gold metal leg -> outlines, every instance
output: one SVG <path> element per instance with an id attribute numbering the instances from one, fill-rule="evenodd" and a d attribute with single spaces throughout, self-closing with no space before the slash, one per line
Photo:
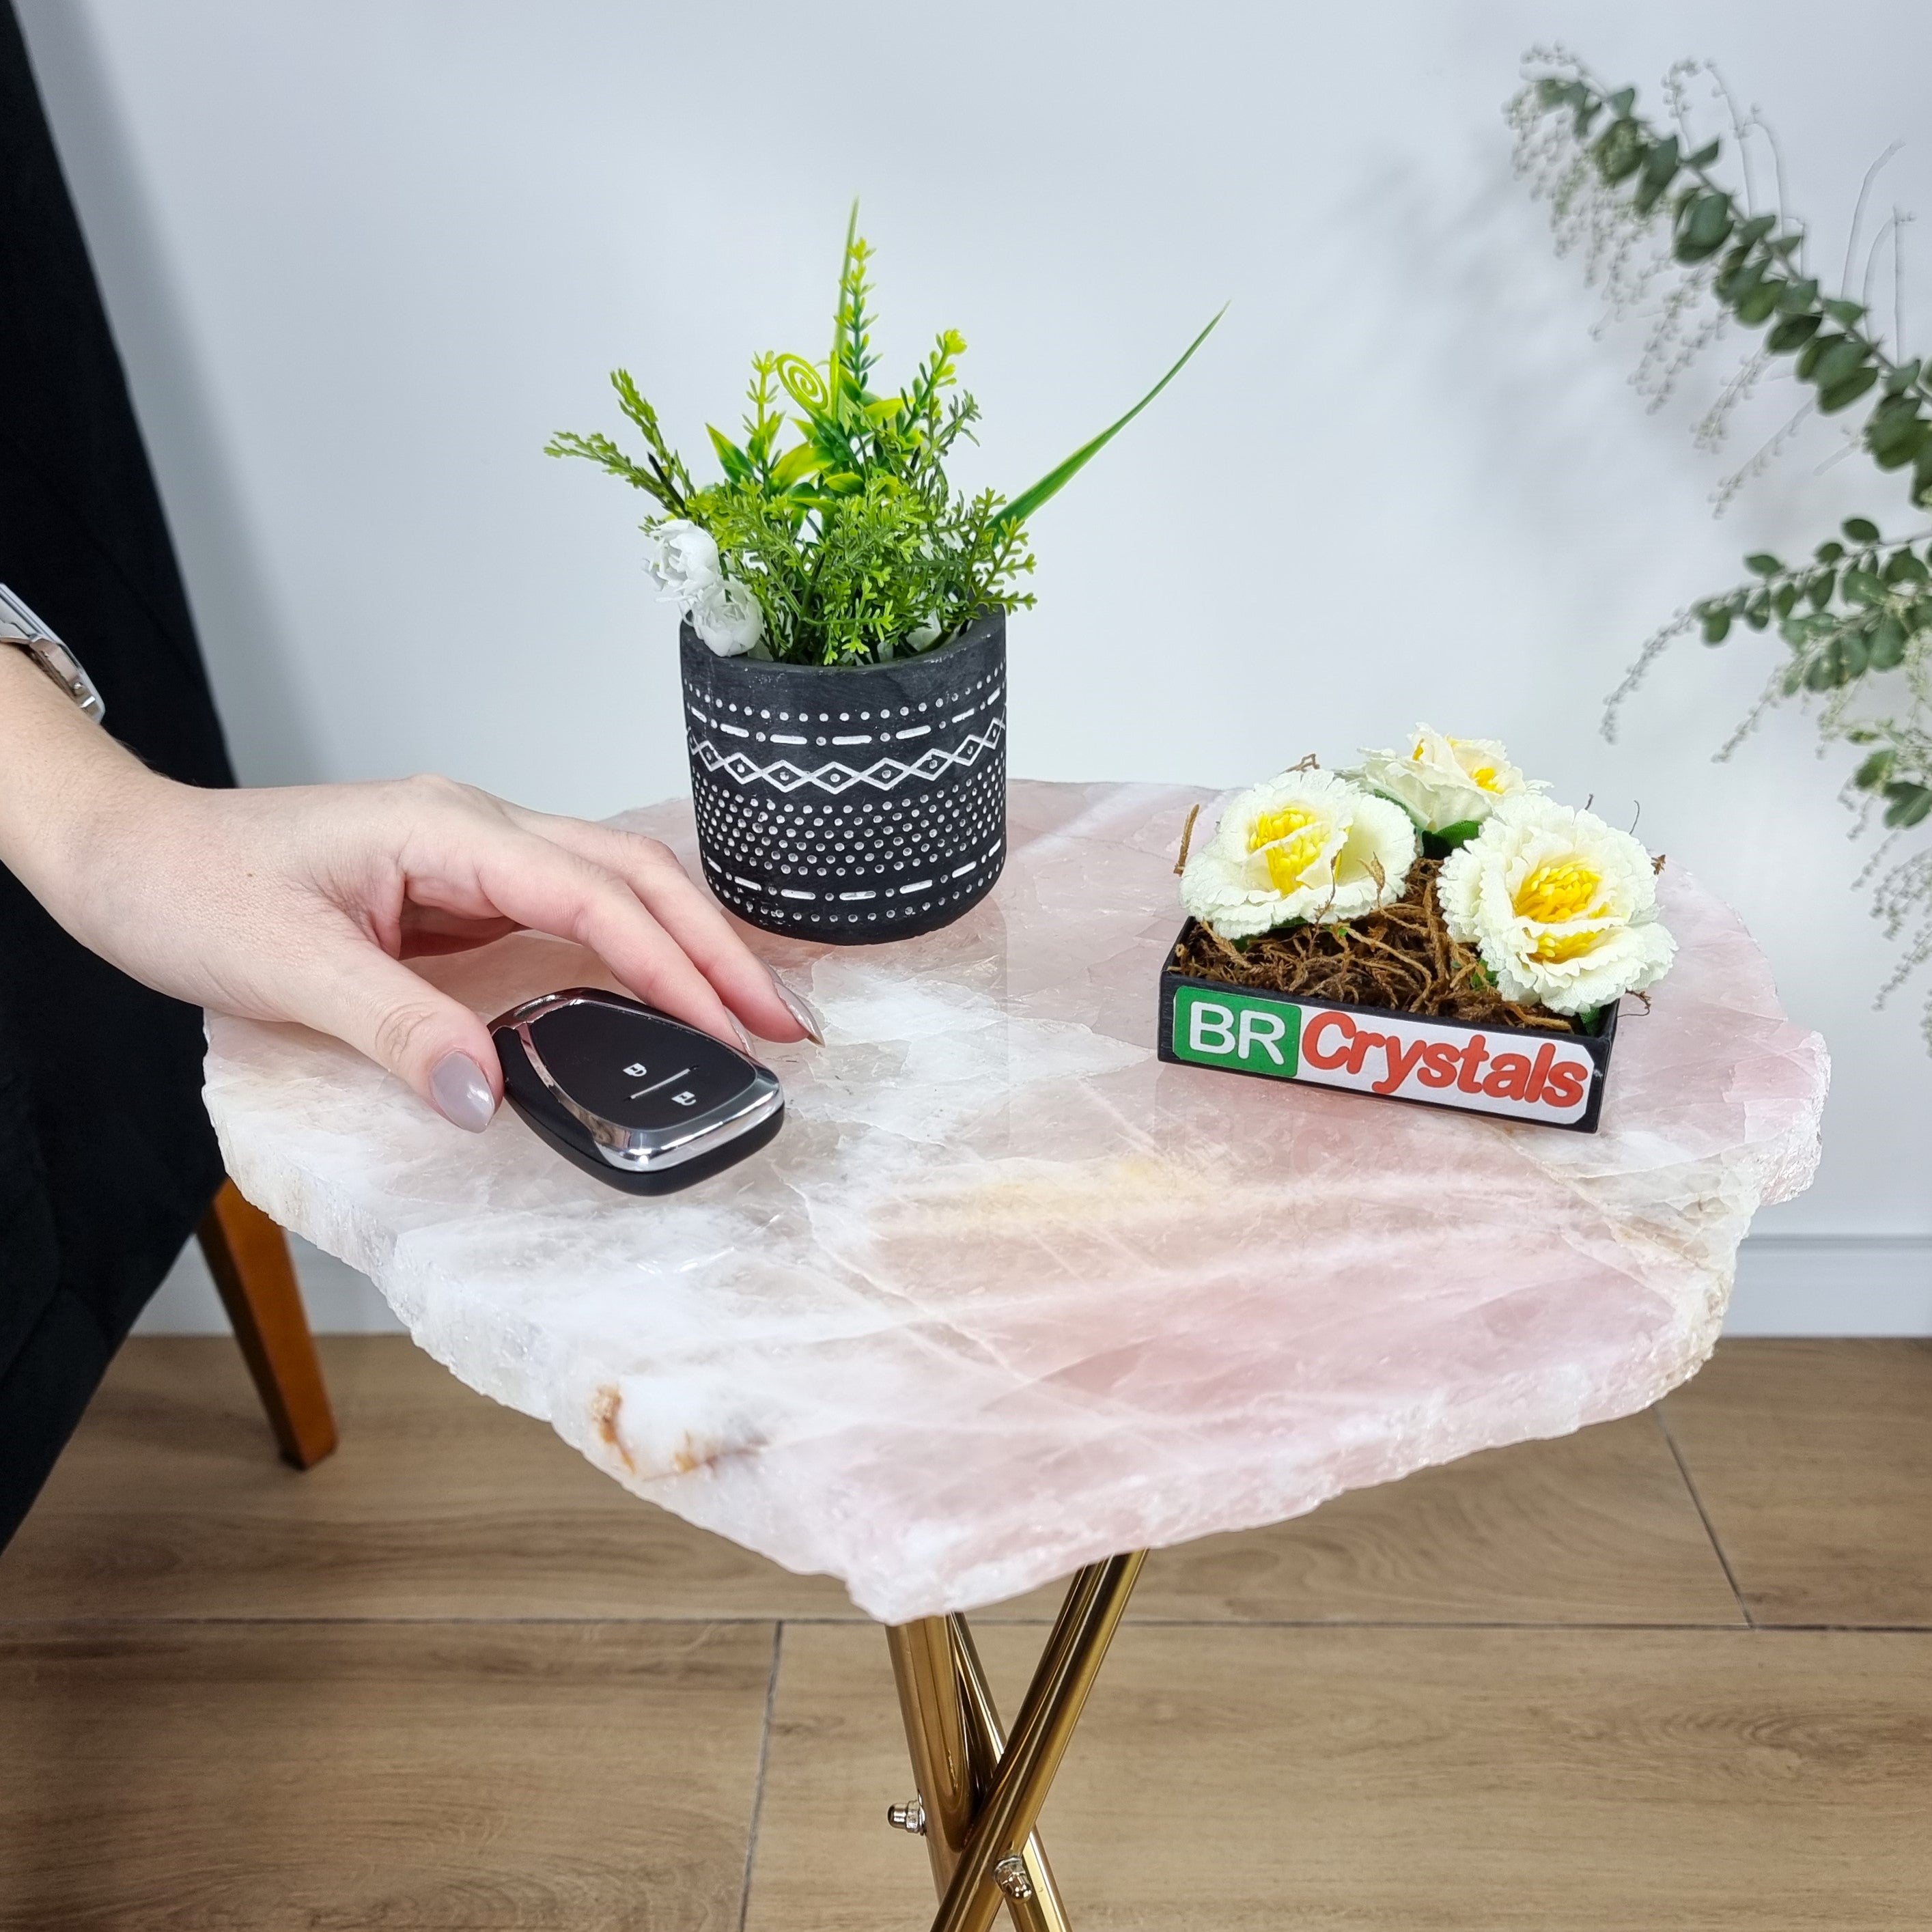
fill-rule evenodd
<path id="1" fill-rule="evenodd" d="M 1007 1741 L 970 1632 L 962 1616 L 949 1618 L 966 1723 L 968 1756 L 973 1773 L 976 1810 L 985 1804 Z M 1019 1854 L 1030 1894 L 1007 1892 L 1006 1902 L 1016 1932 L 1070 1932 L 1064 1909 L 1040 1836 L 1036 1831 L 1029 1833 Z"/>
<path id="2" fill-rule="evenodd" d="M 946 1618 L 933 1616 L 903 1626 L 889 1626 L 886 1632 L 936 1888 L 942 1895 L 968 1837 L 976 1805 L 971 1766 L 968 1755 L 962 1705 Z M 896 1808 L 891 1816 L 898 1822 L 902 1814 Z"/>
<path id="3" fill-rule="evenodd" d="M 1146 1554 L 1141 1551 L 1089 1567 L 1075 1576 L 1008 1739 L 1002 1738 L 1000 1722 L 970 1632 L 962 1618 L 931 1618 L 888 1630 L 889 1640 L 923 1816 L 914 1820 L 895 1807 L 892 1821 L 924 1829 L 941 1903 L 932 1932 L 987 1932 L 1004 1897 L 1018 1932 L 1066 1932 L 1067 1917 L 1034 1827 Z"/>

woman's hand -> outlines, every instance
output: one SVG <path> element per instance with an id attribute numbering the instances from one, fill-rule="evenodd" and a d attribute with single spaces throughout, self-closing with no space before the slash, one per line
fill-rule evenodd
<path id="1" fill-rule="evenodd" d="M 202 790 L 156 777 L 77 713 L 20 654 L 0 648 L 0 856 L 75 938 L 145 983 L 184 1000 L 244 1018 L 297 1021 L 344 1040 L 394 1072 L 458 1126 L 480 1132 L 500 1100 L 501 1076 L 487 1026 L 475 1013 L 406 970 L 403 958 L 477 945 L 521 927 L 556 934 L 590 947 L 638 997 L 722 1039 L 736 1040 L 738 1022 L 770 1040 L 816 1037 L 808 1008 L 779 984 L 658 842 L 584 821 L 533 812 L 445 778 L 233 791 Z"/>

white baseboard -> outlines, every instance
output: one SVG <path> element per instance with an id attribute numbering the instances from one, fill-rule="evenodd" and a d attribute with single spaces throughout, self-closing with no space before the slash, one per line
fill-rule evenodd
<path id="1" fill-rule="evenodd" d="M 1741 1252 L 1738 1280 L 1724 1331 L 1728 1335 L 1853 1336 L 1932 1336 L 1932 1237 L 1759 1236 L 1747 1240 Z"/>
<path id="2" fill-rule="evenodd" d="M 1746 1241 L 1741 1256 L 1738 1283 L 1724 1331 L 1730 1335 L 1932 1336 L 1932 1237 L 1760 1236 Z M 322 1333 L 400 1333 L 400 1325 L 373 1285 L 363 1276 L 298 1238 L 291 1240 L 312 1326 Z M 136 1327 L 142 1334 L 226 1334 L 226 1319 L 197 1249 L 191 1244 Z"/>

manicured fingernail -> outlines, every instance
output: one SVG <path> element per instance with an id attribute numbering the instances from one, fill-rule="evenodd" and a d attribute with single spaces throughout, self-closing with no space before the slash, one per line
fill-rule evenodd
<path id="1" fill-rule="evenodd" d="M 431 1075 L 430 1088 L 434 1103 L 446 1119 L 466 1131 L 479 1134 L 490 1124 L 496 1106 L 490 1086 L 481 1066 L 466 1054 L 452 1052 L 439 1063 Z"/>
<path id="2" fill-rule="evenodd" d="M 775 970 L 768 968 L 779 998 L 814 1044 L 824 1045 L 823 1020 L 808 998 L 790 986 Z"/>

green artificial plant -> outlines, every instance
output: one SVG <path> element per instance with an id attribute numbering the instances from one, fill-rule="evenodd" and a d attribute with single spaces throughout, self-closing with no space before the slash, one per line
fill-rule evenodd
<path id="1" fill-rule="evenodd" d="M 1218 314 L 1136 406 L 1036 483 L 1009 500 L 988 490 L 968 496 L 948 480 L 945 459 L 980 418 L 979 405 L 957 386 L 964 338 L 947 328 L 902 388 L 885 391 L 877 384 L 868 244 L 858 234 L 856 202 L 846 232 L 832 340 L 823 362 L 778 352 L 754 356 L 741 440 L 708 428 L 721 476 L 698 485 L 631 375 L 621 368 L 611 376 L 623 412 L 644 439 L 645 458 L 636 462 L 608 436 L 558 433 L 546 446 L 549 454 L 586 458 L 647 494 L 662 509 L 643 526 L 662 538 L 694 525 L 714 541 L 724 584 L 756 601 L 718 649 L 741 650 L 788 663 L 861 665 L 932 647 L 985 610 L 1032 604 L 1018 582 L 1034 568 L 1026 522 L 1178 374 L 1220 318 Z"/>

